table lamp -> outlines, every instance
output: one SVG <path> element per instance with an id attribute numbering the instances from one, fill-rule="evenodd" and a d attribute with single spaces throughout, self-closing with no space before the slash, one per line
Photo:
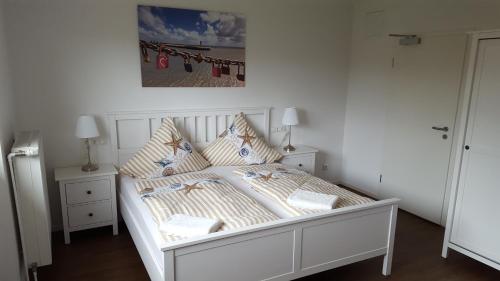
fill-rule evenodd
<path id="1" fill-rule="evenodd" d="M 288 152 L 295 151 L 295 147 L 291 145 L 290 141 L 291 141 L 291 127 L 299 124 L 297 110 L 295 107 L 285 108 L 284 114 L 282 120 L 282 124 L 288 126 L 289 126 L 289 141 L 288 145 L 283 148 L 286 152 Z"/>
<path id="2" fill-rule="evenodd" d="M 98 165 L 93 163 L 92 163 L 90 155 L 90 139 L 93 138 L 99 137 L 99 133 L 96 122 L 94 116 L 88 115 L 83 115 L 78 118 L 75 136 L 81 139 L 85 139 L 85 143 L 87 151 L 88 163 L 81 167 L 82 171 L 89 172 L 98 170 Z"/>

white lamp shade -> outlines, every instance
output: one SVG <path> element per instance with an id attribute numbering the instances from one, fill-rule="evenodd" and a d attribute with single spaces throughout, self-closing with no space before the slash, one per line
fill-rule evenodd
<path id="1" fill-rule="evenodd" d="M 96 122 L 94 116 L 88 115 L 83 115 L 78 118 L 75 135 L 79 138 L 92 138 L 99 137 L 99 133 Z"/>
<path id="2" fill-rule="evenodd" d="M 291 107 L 285 109 L 282 121 L 283 126 L 284 125 L 289 125 L 293 126 L 294 125 L 298 125 L 299 123 L 298 117 L 297 110 L 295 107 Z"/>

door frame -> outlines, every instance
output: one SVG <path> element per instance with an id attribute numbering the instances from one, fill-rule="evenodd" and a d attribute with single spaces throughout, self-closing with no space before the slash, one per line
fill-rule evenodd
<path id="1" fill-rule="evenodd" d="M 479 44 L 480 40 L 500 38 L 500 30 L 490 30 L 486 31 L 469 32 L 469 48 L 466 60 L 465 74 L 463 83 L 463 89 L 461 92 L 460 103 L 457 114 L 457 118 L 455 130 L 456 132 L 456 142 L 453 148 L 454 152 L 452 156 L 453 160 L 452 173 L 450 173 L 449 178 L 451 185 L 446 226 L 442 252 L 442 257 L 447 258 L 449 248 L 453 249 L 478 260 L 493 267 L 498 268 L 498 264 L 494 264 L 490 261 L 478 255 L 455 244 L 451 243 L 451 232 L 453 225 L 453 219 L 455 212 L 457 195 L 460 181 L 460 176 L 463 159 L 463 149 L 461 149 L 465 144 L 466 135 L 469 116 L 469 111 L 473 88 L 475 71 Z"/>

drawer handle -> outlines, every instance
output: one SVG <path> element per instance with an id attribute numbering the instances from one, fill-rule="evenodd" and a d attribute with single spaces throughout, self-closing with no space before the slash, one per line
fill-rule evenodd
<path id="1" fill-rule="evenodd" d="M 89 213 L 88 215 L 89 217 L 93 217 L 93 213 Z"/>
<path id="2" fill-rule="evenodd" d="M 93 191 L 89 190 L 85 192 L 89 195 L 93 193 L 91 192 Z"/>
<path id="3" fill-rule="evenodd" d="M 302 167 L 304 165 L 300 163 L 300 164 L 297 165 L 300 167 Z"/>

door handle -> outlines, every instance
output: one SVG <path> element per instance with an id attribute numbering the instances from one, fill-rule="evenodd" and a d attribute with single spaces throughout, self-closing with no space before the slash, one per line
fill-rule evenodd
<path id="1" fill-rule="evenodd" d="M 433 126 L 432 129 L 435 130 L 446 132 L 450 131 L 449 130 L 449 128 L 447 126 L 443 127 L 439 127 Z"/>

